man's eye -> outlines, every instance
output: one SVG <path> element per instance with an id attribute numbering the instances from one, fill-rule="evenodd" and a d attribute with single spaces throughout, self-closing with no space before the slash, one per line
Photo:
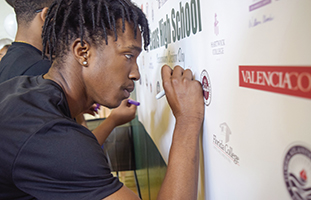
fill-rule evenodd
<path id="1" fill-rule="evenodd" d="M 125 57 L 128 59 L 132 58 L 133 56 L 129 54 L 125 54 Z"/>

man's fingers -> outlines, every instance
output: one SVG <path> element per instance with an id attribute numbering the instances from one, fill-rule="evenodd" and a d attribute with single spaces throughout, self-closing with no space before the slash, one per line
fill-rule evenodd
<path id="1" fill-rule="evenodd" d="M 172 78 L 178 78 L 182 77 L 184 70 L 183 68 L 177 65 L 178 66 L 175 66 L 172 74 Z"/>
<path id="2" fill-rule="evenodd" d="M 163 83 L 164 90 L 165 90 L 171 87 L 171 78 L 173 70 L 167 65 L 164 65 L 161 70 L 162 79 Z"/>
<path id="3" fill-rule="evenodd" d="M 185 69 L 187 70 L 184 70 L 183 74 L 184 78 L 191 80 L 193 80 L 193 75 L 191 70 L 189 69 Z"/>
<path id="4" fill-rule="evenodd" d="M 171 69 L 168 65 L 164 65 L 161 70 L 163 83 L 164 88 L 170 87 L 172 81 L 176 83 L 182 80 L 182 79 L 193 80 L 194 78 L 191 70 L 189 69 L 184 70 L 182 67 L 178 66 L 178 65 L 173 68 L 175 69 Z"/>
<path id="5" fill-rule="evenodd" d="M 164 65 L 164 67 L 163 65 L 161 70 L 162 80 L 169 80 L 172 74 L 172 70 L 173 71 L 168 65 Z"/>

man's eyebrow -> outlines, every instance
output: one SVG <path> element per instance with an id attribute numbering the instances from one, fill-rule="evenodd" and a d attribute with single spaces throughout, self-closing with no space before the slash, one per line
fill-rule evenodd
<path id="1" fill-rule="evenodd" d="M 127 46 L 128 49 L 134 50 L 140 52 L 138 53 L 142 52 L 142 48 L 134 45 L 130 45 L 132 46 Z"/>

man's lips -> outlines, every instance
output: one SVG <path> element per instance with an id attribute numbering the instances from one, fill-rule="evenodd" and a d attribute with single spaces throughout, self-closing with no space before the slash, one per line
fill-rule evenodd
<path id="1" fill-rule="evenodd" d="M 134 89 L 134 87 L 129 87 L 124 90 L 127 90 L 130 94 Z"/>
<path id="2" fill-rule="evenodd" d="M 134 87 L 128 87 L 124 89 L 126 98 L 129 98 L 130 94 L 134 89 Z"/>

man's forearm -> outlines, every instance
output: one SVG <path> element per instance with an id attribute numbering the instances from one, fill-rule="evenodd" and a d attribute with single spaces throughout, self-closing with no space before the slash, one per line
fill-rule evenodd
<path id="1" fill-rule="evenodd" d="M 198 177 L 199 159 L 199 138 L 200 130 L 201 126 L 195 125 L 189 125 L 182 123 L 177 122 L 175 127 L 174 134 L 169 157 L 168 166 L 164 181 L 158 196 L 158 200 L 166 199 L 175 200 L 173 199 L 183 200 L 181 199 L 190 200 L 196 200 L 197 198 Z"/>
<path id="2" fill-rule="evenodd" d="M 113 130 L 116 126 L 114 120 L 110 119 L 112 118 L 107 117 L 99 126 L 92 131 L 92 132 L 95 136 L 97 139 L 99 144 L 102 145 Z"/>

